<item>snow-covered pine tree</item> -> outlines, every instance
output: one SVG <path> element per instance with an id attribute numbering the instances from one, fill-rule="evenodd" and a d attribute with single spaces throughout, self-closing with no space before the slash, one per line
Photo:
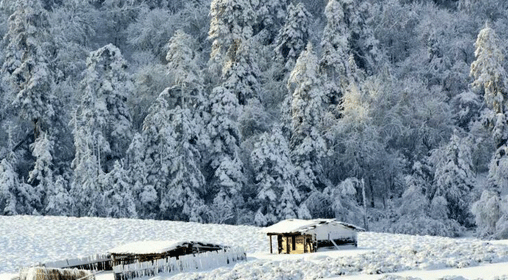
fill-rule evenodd
<path id="1" fill-rule="evenodd" d="M 296 218 L 298 213 L 298 206 L 301 199 L 301 195 L 294 185 L 296 170 L 291 161 L 289 146 L 284 136 L 280 127 L 275 126 L 270 133 L 263 133 L 260 138 L 251 154 L 251 164 L 254 170 L 256 187 L 256 196 L 259 206 L 256 216 L 255 223 L 259 226 L 264 226 L 275 223 L 282 219 Z"/>
<path id="2" fill-rule="evenodd" d="M 331 207 L 334 213 L 335 218 L 342 221 L 354 224 L 363 225 L 363 218 L 365 214 L 362 209 L 358 204 L 356 196 L 357 194 L 357 190 L 360 190 L 362 182 L 356 178 L 347 178 L 335 187 L 327 187 L 323 192 L 327 198 L 331 200 Z M 364 203 L 362 200 L 362 204 Z"/>
<path id="3" fill-rule="evenodd" d="M 38 214 L 37 210 L 32 205 L 40 205 L 40 198 L 32 186 L 19 180 L 18 174 L 15 169 L 13 164 L 16 160 L 16 156 L 11 152 L 7 157 L 2 160 L 0 164 L 0 210 L 2 215 L 35 214 Z"/>
<path id="4" fill-rule="evenodd" d="M 212 73 L 223 73 L 228 69 L 224 69 L 224 66 L 233 61 L 239 46 L 244 41 L 252 36 L 252 26 L 255 22 L 256 18 L 256 14 L 252 7 L 250 0 L 212 0 L 210 11 L 211 20 L 209 34 L 209 39 L 213 40 L 210 58 L 210 69 Z"/>
<path id="5" fill-rule="evenodd" d="M 155 219 L 157 214 L 156 210 L 158 207 L 158 197 L 153 185 L 149 185 L 147 178 L 149 174 L 149 171 L 145 163 L 145 150 L 146 152 L 144 134 L 136 133 L 126 153 L 126 159 L 125 161 L 127 165 L 129 182 L 132 186 L 132 190 L 137 213 L 139 218 Z"/>
<path id="6" fill-rule="evenodd" d="M 7 75 L 14 97 L 14 105 L 19 108 L 19 114 L 21 118 L 31 122 L 34 128 L 34 139 L 39 137 L 40 131 L 47 128 L 54 114 L 53 102 L 55 97 L 52 94 L 53 76 L 48 65 L 48 59 L 45 48 L 48 38 L 48 30 L 49 26 L 46 12 L 41 5 L 40 0 L 17 0 L 15 12 L 9 17 L 9 29 L 4 38 L 5 51 L 2 72 Z"/>
<path id="7" fill-rule="evenodd" d="M 101 189 L 99 179 L 103 172 L 108 172 L 112 160 L 121 158 L 124 154 L 131 137 L 131 123 L 130 114 L 126 102 L 131 93 L 131 83 L 125 70 L 126 64 L 118 48 L 110 44 L 91 53 L 87 61 L 87 68 L 82 84 L 82 93 L 78 107 L 75 111 L 72 122 L 76 153 L 72 165 L 74 169 L 74 178 L 72 195 L 78 197 L 75 212 L 79 215 L 97 215 L 100 207 L 99 193 Z"/>
<path id="8" fill-rule="evenodd" d="M 205 179 L 200 169 L 201 155 L 196 145 L 196 140 L 200 134 L 199 122 L 196 122 L 190 109 L 182 109 L 179 105 L 170 111 L 172 132 L 175 146 L 171 147 L 172 155 L 170 170 L 171 177 L 164 193 L 161 198 L 162 199 L 160 208 L 164 218 L 168 218 L 172 220 L 178 220 L 200 222 L 204 222 L 205 206 L 204 200 L 205 188 Z"/>
<path id="9" fill-rule="evenodd" d="M 333 108 L 339 104 L 343 89 L 347 88 L 348 76 L 349 46 L 350 34 L 347 25 L 343 5 L 341 0 L 329 0 L 325 10 L 327 21 L 321 42 L 323 53 L 320 63 L 320 72 L 325 75 L 324 80 L 325 102 Z"/>
<path id="10" fill-rule="evenodd" d="M 505 57 L 501 42 L 495 31 L 491 28 L 487 26 L 479 32 L 475 45 L 476 48 L 475 53 L 476 60 L 471 64 L 471 74 L 474 78 L 472 86 L 483 90 L 486 104 L 493 110 L 492 115 L 488 123 L 490 129 L 492 129 L 494 142 L 497 149 L 492 159 L 489 167 L 488 186 L 479 200 L 473 206 L 472 210 L 481 235 L 490 235 L 499 238 L 507 238 L 497 233 L 506 233 L 505 228 L 500 228 L 508 225 L 506 221 L 508 215 L 485 215 L 483 209 L 493 210 L 501 207 L 494 204 L 501 201 L 500 194 L 504 189 L 508 188 L 508 125 L 507 121 L 508 107 L 508 99 L 507 95 L 508 89 L 508 77 L 504 67 L 503 62 Z M 497 217 L 499 218 L 494 229 L 492 219 Z M 498 198 L 493 198 L 494 193 Z"/>
<path id="11" fill-rule="evenodd" d="M 73 198 L 71 197 L 67 188 L 68 184 L 64 177 L 60 176 L 56 176 L 54 182 L 53 186 L 49 189 L 46 196 L 46 200 L 44 212 L 46 215 L 57 216 L 63 216 L 70 215 L 71 213 L 72 206 L 74 202 Z"/>
<path id="12" fill-rule="evenodd" d="M 163 217 L 166 214 L 161 212 L 162 204 L 171 199 L 172 193 L 168 191 L 168 185 L 171 179 L 171 169 L 174 151 L 172 149 L 177 145 L 173 129 L 171 125 L 171 117 L 170 113 L 171 109 L 169 102 L 170 96 L 170 91 L 168 87 L 159 96 L 155 102 L 149 109 L 149 113 L 143 122 L 142 140 L 138 139 L 136 147 L 142 146 L 144 149 L 143 161 L 144 159 L 144 166 L 134 165 L 142 169 L 137 172 L 141 172 L 145 179 L 139 179 L 135 184 L 136 191 L 142 200 L 146 201 L 145 209 L 147 208 L 144 213 L 154 212 L 157 218 Z M 155 197 L 157 197 L 155 205 L 152 204 Z"/>
<path id="13" fill-rule="evenodd" d="M 210 112 L 211 118 L 207 126 L 207 132 L 210 139 L 208 151 L 208 162 L 206 166 L 207 181 L 210 187 L 210 194 L 214 197 L 210 215 L 210 222 L 227 223 L 235 221 L 236 208 L 243 204 L 242 190 L 246 181 L 243 164 L 240 158 L 240 148 L 241 138 L 237 120 L 239 112 L 239 106 L 237 96 L 228 88 L 221 86 L 214 88 L 210 97 Z"/>
<path id="14" fill-rule="evenodd" d="M 473 222 L 470 216 L 471 195 L 474 185 L 474 173 L 472 169 L 471 149 L 471 145 L 467 139 L 459 138 L 456 131 L 452 136 L 449 143 L 445 146 L 439 149 L 433 151 L 431 158 L 435 170 L 434 179 L 434 183 L 428 196 L 431 200 L 439 196 L 445 199 L 447 206 L 446 217 L 455 220 L 465 226 L 471 226 Z"/>
<path id="15" fill-rule="evenodd" d="M 108 174 L 103 174 L 103 178 L 101 178 L 102 190 L 103 208 L 101 211 L 100 216 L 119 218 L 137 218 L 136 208 L 132 191 L 132 187 L 129 182 L 128 173 L 119 161 L 115 161 L 113 169 Z"/>
<path id="16" fill-rule="evenodd" d="M 321 161 L 326 153 L 326 144 L 321 132 L 321 120 L 323 108 L 323 98 L 322 83 L 320 79 L 319 80 L 317 58 L 313 51 L 312 43 L 309 43 L 306 50 L 300 55 L 292 72 L 289 78 L 287 86 L 290 94 L 291 102 L 290 112 L 291 124 L 291 134 L 290 145 L 292 162 L 296 168 L 296 186 L 302 192 L 307 192 L 317 189 L 315 188 L 324 189 L 324 182 L 322 175 L 322 165 Z"/>
<path id="17" fill-rule="evenodd" d="M 180 99 L 176 102 L 183 108 L 193 108 L 203 103 L 204 102 L 202 93 L 204 81 L 198 64 L 199 62 L 199 57 L 195 50 L 196 42 L 192 37 L 181 30 L 177 30 L 169 42 L 169 49 L 166 56 L 168 73 L 173 79 L 172 83 L 174 88 L 180 91 L 180 96 L 175 96 L 175 98 Z"/>
<path id="18" fill-rule="evenodd" d="M 252 3 L 253 7 L 257 14 L 256 24 L 254 27 L 254 34 L 257 34 L 264 31 L 263 37 L 264 41 L 269 44 L 273 42 L 279 30 L 283 24 L 286 16 L 286 11 L 289 1 L 287 0 L 261 0 L 259 1 L 253 1 Z"/>
<path id="19" fill-rule="evenodd" d="M 54 142 L 45 132 L 41 132 L 41 134 L 31 146 L 33 155 L 36 160 L 34 168 L 29 174 L 28 182 L 34 185 L 34 189 L 40 199 L 41 205 L 34 205 L 38 212 L 44 214 L 47 203 L 46 198 L 55 184 L 52 166 L 53 166 L 53 156 L 52 158 Z"/>
<path id="20" fill-rule="evenodd" d="M 13 167 L 11 163 L 5 158 L 1 161 L 0 168 L 0 210 L 2 215 L 14 215 L 19 214 L 18 211 L 19 210 L 17 205 L 16 190 L 18 188 L 19 182 L 18 176 Z"/>
<path id="21" fill-rule="evenodd" d="M 309 39 L 309 26 L 312 16 L 306 9 L 302 3 L 295 4 L 291 3 L 287 9 L 287 15 L 285 23 L 279 32 L 275 44 L 275 59 L 284 66 L 284 72 L 289 73 L 293 69 L 296 62 L 300 55 L 305 49 Z"/>

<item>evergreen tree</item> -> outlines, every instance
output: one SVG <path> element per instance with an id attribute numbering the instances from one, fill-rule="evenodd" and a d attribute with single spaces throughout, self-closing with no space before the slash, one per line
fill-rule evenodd
<path id="1" fill-rule="evenodd" d="M 255 223 L 259 226 L 264 226 L 278 222 L 280 220 L 297 217 L 298 207 L 302 197 L 294 185 L 296 170 L 291 161 L 289 146 L 279 127 L 274 127 L 270 134 L 264 132 L 260 138 L 251 154 L 251 160 L 254 173 L 257 192 L 256 197 L 259 204 L 259 208 L 256 214 Z"/>
<path id="2" fill-rule="evenodd" d="M 47 215 L 57 216 L 64 215 L 70 215 L 71 213 L 72 205 L 74 204 L 74 200 L 70 195 L 67 188 L 68 182 L 61 176 L 57 176 L 54 181 L 53 187 L 49 188 L 46 197 L 46 202 L 44 212 Z"/>
<path id="3" fill-rule="evenodd" d="M 103 186 L 104 191 L 102 195 L 104 201 L 101 216 L 119 218 L 137 218 L 137 214 L 133 196 L 131 186 L 129 182 L 128 173 L 123 167 L 119 161 L 116 160 L 112 171 L 104 175 L 104 178 L 101 178 L 101 183 Z"/>
<path id="4" fill-rule="evenodd" d="M 211 20 L 209 34 L 209 39 L 213 40 L 211 54 L 210 53 L 211 71 L 216 71 L 223 74 L 226 70 L 224 67 L 231 61 L 233 61 L 239 46 L 244 41 L 252 36 L 252 26 L 256 20 L 256 15 L 249 0 L 212 0 L 210 11 Z"/>
<path id="5" fill-rule="evenodd" d="M 34 185 L 34 188 L 41 200 L 41 205 L 34 205 L 39 212 L 44 213 L 47 203 L 46 198 L 51 190 L 54 186 L 54 177 L 52 168 L 53 162 L 53 157 L 52 157 L 54 146 L 53 148 L 54 143 L 47 134 L 43 133 L 36 141 L 32 146 L 32 154 L 36 159 L 34 169 L 29 174 L 28 181 Z"/>
<path id="6" fill-rule="evenodd" d="M 170 111 L 171 117 L 171 124 L 173 136 L 175 140 L 174 145 L 171 149 L 173 151 L 170 169 L 171 177 L 166 190 L 167 195 L 163 195 L 164 200 L 161 201 L 161 210 L 164 216 L 174 220 L 180 220 L 198 222 L 204 221 L 203 217 L 205 210 L 203 197 L 205 193 L 205 180 L 200 169 L 201 155 L 196 146 L 196 139 L 199 134 L 199 130 L 190 110 L 177 107 Z"/>
<path id="7" fill-rule="evenodd" d="M 207 126 L 207 133 L 210 139 L 208 155 L 209 162 L 206 165 L 207 181 L 211 189 L 211 193 L 214 197 L 211 211 L 213 222 L 234 222 L 235 216 L 236 208 L 241 206 L 243 202 L 242 193 L 246 180 L 244 170 L 243 163 L 239 157 L 241 140 L 237 120 L 239 109 L 238 99 L 232 91 L 222 86 L 218 86 L 212 90 L 210 105 L 210 112 L 211 118 Z"/>
<path id="8" fill-rule="evenodd" d="M 149 171 L 145 162 L 145 158 L 148 154 L 144 153 L 146 151 L 144 134 L 136 133 L 134 136 L 132 141 L 126 154 L 126 159 L 128 170 L 128 177 L 132 186 L 132 190 L 137 214 L 139 218 L 154 219 L 158 213 L 156 213 L 158 200 L 158 196 L 153 185 L 148 184 L 148 180 Z"/>
<path id="9" fill-rule="evenodd" d="M 147 208 L 158 218 L 162 217 L 167 214 L 161 211 L 165 206 L 166 201 L 170 200 L 173 194 L 168 189 L 168 185 L 171 179 L 171 167 L 173 164 L 173 148 L 177 146 L 173 129 L 171 126 L 171 109 L 169 104 L 170 94 L 170 90 L 166 88 L 159 96 L 156 101 L 149 109 L 149 113 L 145 119 L 143 125 L 142 138 L 144 150 L 144 166 L 140 166 L 144 170 L 139 170 L 143 176 L 136 182 L 135 189 L 138 194 L 145 203 Z M 156 198 L 155 205 L 152 204 Z"/>
<path id="10" fill-rule="evenodd" d="M 73 131 L 75 144 L 76 154 L 72 164 L 74 169 L 73 196 L 77 196 L 77 215 L 97 215 L 100 207 L 100 198 L 99 193 L 101 189 L 99 179 L 103 172 L 108 172 L 111 161 L 122 157 L 130 140 L 131 130 L 130 114 L 125 102 L 130 95 L 131 85 L 125 70 L 126 66 L 119 49 L 112 45 L 108 45 L 92 53 L 87 60 L 87 69 L 82 84 L 83 90 L 80 103 L 71 122 L 74 127 Z"/>
<path id="11" fill-rule="evenodd" d="M 54 115 L 52 88 L 53 82 L 53 77 L 48 65 L 48 60 L 45 49 L 48 38 L 48 25 L 47 15 L 39 0 L 17 0 L 15 12 L 9 18 L 9 29 L 4 38 L 5 49 L 6 51 L 2 71 L 7 76 L 15 96 L 13 104 L 19 108 L 20 117 L 31 122 L 34 128 L 34 139 L 39 137 L 40 131 L 47 128 L 50 124 L 51 119 Z"/>
<path id="12" fill-rule="evenodd" d="M 322 85 L 318 75 L 318 69 L 317 58 L 313 52 L 312 44 L 309 43 L 306 50 L 300 55 L 294 69 L 291 73 L 288 83 L 288 89 L 291 95 L 291 137 L 290 144 L 292 161 L 296 168 L 296 186 L 302 191 L 309 191 L 313 190 L 317 187 L 324 188 L 324 178 L 322 177 L 322 165 L 321 161 L 326 152 L 326 143 L 322 136 L 322 132 L 320 128 L 323 105 L 323 98 Z"/>
<path id="13" fill-rule="evenodd" d="M 290 72 L 294 66 L 301 53 L 304 51 L 309 39 L 309 26 L 312 16 L 306 9 L 302 3 L 295 5 L 292 2 L 288 7 L 286 20 L 284 25 L 279 32 L 275 44 L 275 56 L 277 61 L 282 64 L 285 72 Z"/>
<path id="14" fill-rule="evenodd" d="M 501 202 L 500 194 L 502 190 L 508 186 L 508 147 L 507 143 L 508 139 L 507 111 L 507 75 L 503 65 L 504 55 L 500 41 L 493 29 L 486 27 L 480 31 L 475 45 L 476 49 L 475 53 L 476 59 L 471 65 L 471 74 L 475 79 L 472 86 L 483 90 L 485 101 L 493 113 L 488 123 L 490 129 L 492 129 L 494 142 L 497 149 L 491 161 L 489 168 L 489 187 L 473 207 L 473 213 L 476 217 L 476 221 L 478 228 L 484 228 L 479 233 L 484 235 L 491 234 L 499 238 L 507 237 L 495 233 L 501 232 L 506 233 L 505 229 L 499 227 L 507 225 L 506 220 L 508 216 L 502 215 L 484 215 L 483 209 L 499 209 L 493 204 Z M 493 229 L 492 218 L 498 218 L 495 231 Z M 493 194 L 497 194 L 497 198 L 492 198 Z"/>
<path id="15" fill-rule="evenodd" d="M 474 174 L 472 170 L 471 150 L 470 143 L 465 139 L 461 139 L 456 133 L 452 135 L 449 143 L 444 147 L 433 152 L 431 159 L 434 165 L 435 171 L 434 179 L 435 183 L 435 187 L 429 194 L 430 199 L 438 196 L 442 197 L 446 200 L 448 217 L 455 220 L 461 224 L 467 226 L 471 225 L 471 221 L 469 212 L 471 203 L 470 196 L 474 186 Z"/>

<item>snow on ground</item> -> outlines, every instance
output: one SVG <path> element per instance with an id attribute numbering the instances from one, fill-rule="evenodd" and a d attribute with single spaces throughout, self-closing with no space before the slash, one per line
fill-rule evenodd
<path id="1" fill-rule="evenodd" d="M 259 232 L 259 228 L 246 226 L 206 225 L 201 224 L 165 221 L 116 219 L 49 217 L 22 216 L 10 217 L 0 216 L 0 280 L 9 279 L 20 267 L 37 263 L 91 255 L 104 252 L 116 246 L 127 243 L 148 240 L 166 240 L 183 239 L 243 247 L 248 253 L 249 261 L 204 272 L 162 275 L 152 278 L 159 280 L 171 278 L 171 280 L 206 279 L 305 279 L 330 278 L 352 279 L 380 279 L 387 274 L 395 274 L 400 276 L 386 276 L 385 279 L 402 279 L 409 276 L 425 279 L 435 279 L 448 275 L 461 275 L 468 279 L 484 278 L 491 279 L 495 276 L 508 275 L 508 241 L 498 241 L 486 242 L 471 238 L 455 239 L 436 237 L 402 235 L 368 232 L 359 234 L 359 248 L 346 247 L 342 250 L 299 255 L 269 255 L 268 237 Z M 447 279 L 462 279 L 452 277 Z"/>
<path id="2" fill-rule="evenodd" d="M 124 219 L 111 219 L 59 217 L 21 216 L 0 216 L 0 273 L 8 272 L 12 273 L 17 271 L 20 267 L 42 262 L 55 261 L 70 258 L 84 257 L 99 253 L 104 253 L 117 246 L 128 243 L 140 241 L 155 240 L 170 240 L 185 239 L 189 240 L 243 247 L 249 253 L 263 250 L 268 245 L 265 236 L 258 232 L 259 228 L 248 226 L 233 226 L 164 221 Z"/>

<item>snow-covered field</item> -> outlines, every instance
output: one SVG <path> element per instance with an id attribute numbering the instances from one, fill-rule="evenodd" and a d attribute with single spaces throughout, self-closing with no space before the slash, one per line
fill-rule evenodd
<path id="1" fill-rule="evenodd" d="M 91 255 L 104 252 L 116 246 L 135 241 L 185 239 L 243 247 L 248 253 L 249 261 L 230 267 L 219 268 L 211 271 L 173 275 L 158 275 L 158 279 L 276 279 L 310 279 L 325 278 L 348 279 L 400 279 L 411 276 L 426 279 L 436 279 L 449 275 L 460 275 L 468 279 L 493 279 L 497 277 L 508 279 L 508 261 L 508 242 L 499 241 L 487 242 L 474 239 L 457 239 L 374 233 L 360 233 L 359 238 L 359 248 L 347 248 L 343 250 L 300 255 L 268 255 L 268 238 L 259 232 L 259 228 L 246 226 L 208 225 L 190 223 L 163 221 L 117 219 L 18 216 L 12 217 L 0 216 L 0 280 L 9 279 L 20 267 L 37 263 Z M 461 279 L 456 276 L 447 279 Z"/>

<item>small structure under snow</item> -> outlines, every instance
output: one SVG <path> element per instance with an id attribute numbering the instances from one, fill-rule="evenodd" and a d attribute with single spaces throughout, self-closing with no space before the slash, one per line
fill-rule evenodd
<path id="1" fill-rule="evenodd" d="M 332 219 L 318 219 L 310 220 L 289 219 L 280 222 L 271 226 L 262 229 L 262 232 L 267 234 L 270 239 L 270 253 L 273 253 L 272 242 L 272 236 L 277 236 L 278 254 L 298 254 L 311 252 L 315 252 L 320 248 L 339 248 L 338 245 L 351 244 L 357 247 L 357 233 L 365 230 L 359 227 Z"/>
<path id="2" fill-rule="evenodd" d="M 177 257 L 184 255 L 223 250 L 227 247 L 220 245 L 189 241 L 143 241 L 141 242 L 136 242 L 123 245 L 113 248 L 108 252 L 111 256 L 112 266 L 130 264 L 136 262 L 142 262 L 153 261 L 173 257 Z"/>

